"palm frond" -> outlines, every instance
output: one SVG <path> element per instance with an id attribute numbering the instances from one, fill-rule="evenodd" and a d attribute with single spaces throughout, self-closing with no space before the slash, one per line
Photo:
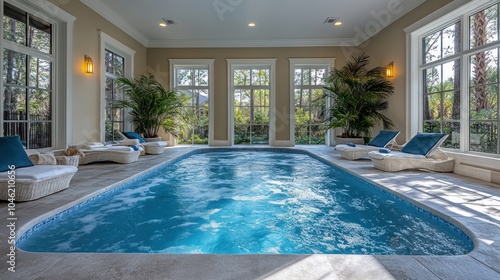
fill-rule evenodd
<path id="1" fill-rule="evenodd" d="M 385 79 L 383 67 L 375 67 L 368 70 L 369 56 L 362 54 L 358 56 L 355 56 L 342 67 L 331 71 L 329 76 L 326 80 L 325 95 L 332 99 L 332 106 L 329 108 L 330 116 L 328 120 L 331 128 L 342 127 L 349 137 L 364 137 L 369 136 L 371 127 L 381 123 L 386 128 L 392 127 L 393 123 L 385 116 L 380 112 L 388 109 L 388 103 L 386 99 L 392 95 L 394 91 L 394 87 L 391 82 Z"/>
<path id="2" fill-rule="evenodd" d="M 158 136 L 159 129 L 163 127 L 166 132 L 173 132 L 175 129 L 171 123 L 164 127 L 165 120 L 170 119 L 175 119 L 179 112 L 180 100 L 176 90 L 172 90 L 168 91 L 157 81 L 152 73 L 147 73 L 133 79 L 120 76 L 117 80 L 119 86 L 126 96 L 125 100 L 115 102 L 112 108 L 130 108 L 129 117 L 135 131 L 147 138 L 152 138 Z"/>

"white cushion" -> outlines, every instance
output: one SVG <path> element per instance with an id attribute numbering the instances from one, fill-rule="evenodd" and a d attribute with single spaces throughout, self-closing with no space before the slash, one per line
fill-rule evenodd
<path id="1" fill-rule="evenodd" d="M 161 147 L 163 146 L 167 146 L 168 143 L 164 141 L 153 141 L 155 142 L 150 142 L 142 143 L 142 145 L 147 146 L 157 146 Z"/>
<path id="2" fill-rule="evenodd" d="M 106 151 L 111 151 L 109 150 L 116 151 L 127 151 L 131 152 L 135 150 L 134 149 L 130 147 L 126 146 L 105 146 L 103 147 L 99 147 L 90 149 L 86 149 L 82 151 L 85 153 L 99 152 Z"/>
<path id="3" fill-rule="evenodd" d="M 372 158 L 382 160 L 388 158 L 395 158 L 395 157 L 399 158 L 418 159 L 426 159 L 426 157 L 422 155 L 418 155 L 406 153 L 399 152 L 395 151 L 391 151 L 391 153 L 381 153 L 377 151 L 372 151 L 368 153 L 369 157 Z"/>
<path id="4" fill-rule="evenodd" d="M 83 149 L 91 149 L 100 147 L 104 147 L 104 144 L 99 142 L 90 142 L 80 145 L 78 145 L 78 148 Z"/>
<path id="5" fill-rule="evenodd" d="M 15 169 L 15 180 L 31 180 L 35 181 L 52 178 L 73 173 L 77 172 L 78 168 L 76 166 L 60 165 L 36 165 L 34 166 Z M 4 179 L 4 180 L 8 179 L 8 172 L 0 172 L 0 180 Z"/>
<path id="6" fill-rule="evenodd" d="M 334 148 L 339 151 L 377 151 L 381 148 L 372 146 L 366 145 L 357 145 L 354 147 L 342 144 L 338 145 L 337 144 Z"/>

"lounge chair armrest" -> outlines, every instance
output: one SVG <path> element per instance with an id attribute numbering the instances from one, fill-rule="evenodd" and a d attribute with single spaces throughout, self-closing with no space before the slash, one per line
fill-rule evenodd
<path id="1" fill-rule="evenodd" d="M 427 157 L 438 160 L 445 160 L 449 159 L 449 157 L 445 152 L 440 149 L 436 149 L 432 154 Z"/>

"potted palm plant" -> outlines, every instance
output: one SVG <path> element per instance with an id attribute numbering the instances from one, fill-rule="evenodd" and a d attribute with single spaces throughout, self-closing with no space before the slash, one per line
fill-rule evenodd
<path id="1" fill-rule="evenodd" d="M 131 78 L 121 77 L 116 80 L 125 94 L 126 98 L 113 104 L 113 108 L 130 108 L 129 116 L 135 131 L 140 134 L 148 141 L 159 139 L 158 133 L 161 127 L 168 133 L 175 135 L 175 119 L 179 113 L 179 109 L 181 105 L 181 101 L 175 90 L 167 90 L 157 81 L 152 73 L 141 74 L 138 78 Z"/>
<path id="2" fill-rule="evenodd" d="M 388 108 L 388 103 L 387 98 L 394 93 L 394 89 L 393 84 L 384 77 L 385 68 L 379 66 L 368 70 L 369 56 L 362 54 L 358 56 L 353 56 L 351 61 L 349 61 L 341 68 L 332 70 L 326 80 L 325 93 L 332 101 L 329 110 L 329 115 L 328 120 L 330 128 L 343 128 L 343 133 L 335 138 L 338 139 L 347 138 L 348 140 L 343 142 L 353 142 L 353 138 L 362 139 L 357 142 L 361 144 L 368 142 L 370 138 L 370 129 L 376 125 L 381 123 L 385 130 L 386 129 L 393 127 L 393 122 L 380 112 Z"/>

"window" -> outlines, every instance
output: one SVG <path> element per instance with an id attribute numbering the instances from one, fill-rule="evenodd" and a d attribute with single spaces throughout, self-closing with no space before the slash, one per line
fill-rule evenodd
<path id="1" fill-rule="evenodd" d="M 270 69 L 266 67 L 250 68 L 240 67 L 233 68 L 234 121 L 234 144 L 269 144 L 269 115 L 270 93 L 270 81 L 269 76 Z"/>
<path id="2" fill-rule="evenodd" d="M 294 102 L 295 144 L 325 144 L 325 136 L 327 128 L 325 124 L 326 101 L 324 97 L 323 88 L 328 70 L 326 67 L 303 66 L 296 66 L 294 78 Z"/>
<path id="3" fill-rule="evenodd" d="M 469 134 L 469 142 L 468 149 L 472 151 L 494 154 L 500 154 L 500 144 L 498 134 L 500 120 L 498 112 L 499 112 L 499 64 L 498 27 L 499 21 L 498 4 L 496 4 L 469 16 L 469 20 L 470 24 L 469 29 L 470 36 L 469 41 L 470 48 L 475 51 L 470 55 L 468 60 L 470 72 L 469 77 L 470 81 L 469 86 L 469 123 L 470 127 Z M 482 46 L 490 43 L 494 43 L 494 45 L 485 49 L 481 49 Z"/>
<path id="4" fill-rule="evenodd" d="M 328 144 L 328 127 L 325 120 L 329 100 L 325 99 L 323 89 L 325 85 L 325 81 L 334 63 L 334 59 L 328 58 L 320 59 L 290 59 L 291 98 L 293 103 L 291 105 L 292 120 L 294 133 L 291 138 L 295 144 Z"/>
<path id="5" fill-rule="evenodd" d="M 125 117 L 124 113 L 124 109 L 113 109 L 112 107 L 114 102 L 119 101 L 124 99 L 124 94 L 115 80 L 124 74 L 124 66 L 125 58 L 106 49 L 105 52 L 105 76 L 106 108 L 105 133 L 105 141 L 110 142 L 122 139 L 119 133 L 120 131 L 124 131 L 124 121 Z"/>
<path id="6" fill-rule="evenodd" d="M 424 59 L 423 80 L 423 132 L 433 132 L 446 133 L 450 135 L 443 144 L 444 147 L 459 149 L 460 145 L 459 139 L 460 131 L 460 104 L 461 100 L 460 89 L 461 83 L 460 59 L 455 58 L 454 55 L 460 52 L 461 28 L 461 22 L 457 22 L 449 26 L 427 36 L 423 39 Z"/>
<path id="7" fill-rule="evenodd" d="M 170 59 L 171 84 L 181 95 L 183 103 L 181 110 L 180 118 L 177 122 L 178 137 L 177 142 L 183 144 L 211 144 L 213 141 L 213 121 L 211 121 L 213 104 L 212 105 L 213 81 L 213 59 Z"/>
<path id="8" fill-rule="evenodd" d="M 410 82 L 416 78 L 420 81 L 417 87 L 410 85 L 412 95 L 410 107 L 412 111 L 418 111 L 418 114 L 410 114 L 411 131 L 413 135 L 418 131 L 447 133 L 449 137 L 444 144 L 445 147 L 462 151 L 494 155 L 500 154 L 500 141 L 498 134 L 500 123 L 499 109 L 500 85 L 499 61 L 500 43 L 498 34 L 499 26 L 499 6 L 498 2 L 492 5 L 490 1 L 479 0 L 463 6 L 448 15 L 437 20 L 411 34 L 412 50 L 415 50 L 415 42 L 419 41 L 421 45 L 419 49 L 419 63 L 412 58 L 412 65 L 418 65 L 419 76 L 412 72 Z M 417 115 L 419 120 L 414 122 Z"/>
<path id="9" fill-rule="evenodd" d="M 180 68 L 176 68 L 175 73 L 175 86 L 181 95 L 183 105 L 181 109 L 181 118 L 178 124 L 179 131 L 178 138 L 179 143 L 194 144 L 208 144 L 209 116 L 209 90 L 208 67 L 186 67 Z"/>
<path id="10" fill-rule="evenodd" d="M 135 52 L 120 42 L 111 37 L 100 30 L 100 34 L 101 72 L 101 110 L 100 137 L 102 142 L 111 142 L 122 139 L 118 132 L 121 131 L 128 131 L 133 130 L 131 123 L 127 121 L 128 109 L 112 109 L 113 102 L 124 99 L 126 97 L 115 80 L 121 76 L 130 78 L 133 77 L 133 64 Z"/>
<path id="11" fill-rule="evenodd" d="M 23 144 L 30 149 L 47 148 L 53 146 L 53 66 L 55 59 L 53 52 L 53 29 L 52 24 L 8 3 L 4 3 L 3 28 L 3 72 L 3 135 L 19 135 Z"/>
<path id="12" fill-rule="evenodd" d="M 274 88 L 274 79 L 275 59 L 269 60 L 251 60 L 228 60 L 230 77 L 229 77 L 231 125 L 232 144 L 247 144 L 251 145 L 258 144 L 273 144 L 275 136 L 274 121 L 272 118 L 274 115 L 273 108 Z"/>

